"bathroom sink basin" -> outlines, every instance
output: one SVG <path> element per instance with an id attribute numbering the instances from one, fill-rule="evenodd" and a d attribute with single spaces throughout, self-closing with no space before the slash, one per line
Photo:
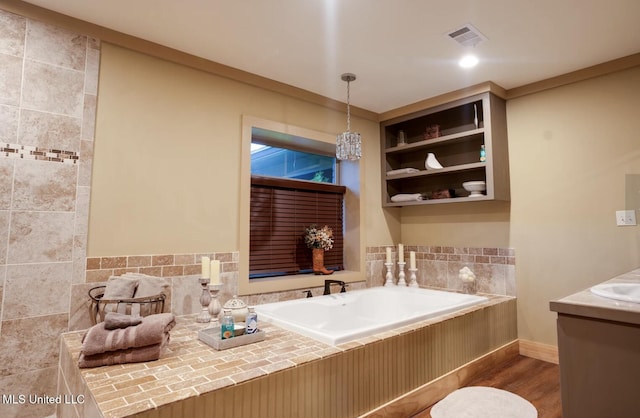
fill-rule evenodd
<path id="1" fill-rule="evenodd" d="M 591 287 L 590 289 L 592 293 L 602 297 L 623 301 L 636 303 L 640 303 L 640 283 L 606 283 Z"/>

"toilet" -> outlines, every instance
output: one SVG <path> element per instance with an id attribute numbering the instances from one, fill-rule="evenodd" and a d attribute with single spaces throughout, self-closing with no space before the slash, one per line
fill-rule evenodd
<path id="1" fill-rule="evenodd" d="M 459 389 L 451 393 L 433 406 L 430 412 L 432 418 L 537 418 L 538 414 L 536 409 L 530 402 L 519 396 L 507 391 L 490 387 L 472 386 Z"/>

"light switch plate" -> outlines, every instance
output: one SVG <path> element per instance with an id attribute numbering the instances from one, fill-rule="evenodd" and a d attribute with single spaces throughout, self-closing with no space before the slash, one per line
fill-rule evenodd
<path id="1" fill-rule="evenodd" d="M 623 210 L 619 211 L 616 211 L 616 220 L 617 226 L 633 226 L 637 225 L 636 218 L 635 210 Z"/>

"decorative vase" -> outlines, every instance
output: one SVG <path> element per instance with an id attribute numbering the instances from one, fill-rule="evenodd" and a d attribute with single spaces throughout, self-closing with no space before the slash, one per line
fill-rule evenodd
<path id="1" fill-rule="evenodd" d="M 312 248 L 313 270 L 314 274 L 319 275 L 329 275 L 334 272 L 325 268 L 324 263 L 324 249 Z"/>

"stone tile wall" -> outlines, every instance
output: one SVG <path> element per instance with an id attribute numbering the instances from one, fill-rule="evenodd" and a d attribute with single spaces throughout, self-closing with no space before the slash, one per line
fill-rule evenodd
<path id="1" fill-rule="evenodd" d="M 418 284 L 422 287 L 429 287 L 460 291 L 470 289 L 463 289 L 463 282 L 458 278 L 460 269 L 466 266 L 476 275 L 476 285 L 470 290 L 476 292 L 510 296 L 516 296 L 515 275 L 515 250 L 510 248 L 484 248 L 433 246 L 405 246 L 405 261 L 409 263 L 409 251 L 416 251 L 416 277 Z M 379 286 L 385 283 L 386 268 L 384 264 L 386 257 L 386 246 L 370 247 L 366 248 L 367 286 Z M 397 254 L 397 247 L 391 245 L 392 251 L 393 265 L 393 272 L 396 283 L 398 279 Z M 409 281 L 408 264 L 405 268 L 406 280 Z"/>
<path id="2" fill-rule="evenodd" d="M 73 283 L 84 282 L 90 184 L 100 52 L 99 41 L 11 13 L 0 10 L 0 301 L 0 393 L 55 394 L 60 334 L 69 330 L 69 310 Z M 0 416 L 44 416 L 54 413 L 55 405 L 10 405 L 2 403 L 0 407 Z"/>

